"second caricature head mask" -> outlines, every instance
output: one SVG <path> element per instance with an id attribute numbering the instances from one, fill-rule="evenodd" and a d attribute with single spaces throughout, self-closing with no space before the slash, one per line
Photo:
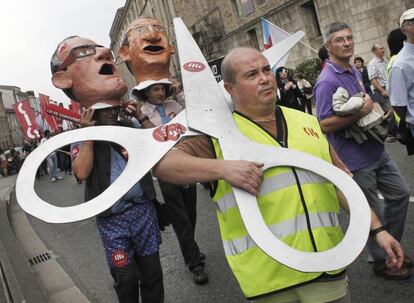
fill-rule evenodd
<path id="1" fill-rule="evenodd" d="M 139 17 L 130 23 L 125 32 L 122 38 L 121 45 L 119 52 L 119 56 L 126 64 L 138 83 L 147 80 L 157 80 L 165 78 L 169 78 L 170 74 L 169 69 L 171 55 L 175 53 L 175 49 L 169 42 L 167 36 L 167 28 L 156 19 L 149 17 Z"/>

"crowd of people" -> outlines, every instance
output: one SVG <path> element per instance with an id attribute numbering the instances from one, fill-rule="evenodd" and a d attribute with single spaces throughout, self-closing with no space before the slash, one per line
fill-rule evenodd
<path id="1" fill-rule="evenodd" d="M 340 207 L 347 209 L 346 203 L 339 198 L 333 185 L 310 172 L 289 167 L 277 167 L 262 171 L 262 164 L 243 160 L 231 161 L 223 159 L 219 140 L 202 134 L 181 141 L 151 170 L 159 182 L 165 204 L 162 213 L 154 188 L 150 171 L 110 208 L 97 216 L 97 225 L 119 302 L 164 302 L 163 276 L 159 253 L 161 239 L 159 223 L 167 217 L 175 232 L 185 263 L 196 284 L 202 285 L 209 282 L 205 269 L 205 257 L 195 240 L 197 198 L 194 183 L 209 183 L 212 199 L 215 204 L 226 258 L 246 298 L 254 302 L 351 302 L 346 269 L 329 272 L 304 273 L 288 267 L 269 257 L 252 241 L 244 225 L 232 192 L 232 187 L 238 187 L 257 197 L 265 222 L 271 230 L 276 230 L 280 240 L 298 250 L 317 253 L 337 246 L 344 236 L 337 217 Z M 400 245 L 404 229 L 410 192 L 398 168 L 384 147 L 385 138 L 399 138 L 403 127 L 414 136 L 414 72 L 412 62 L 414 51 L 414 8 L 402 13 L 398 35 L 404 41 L 400 50 L 395 49 L 396 39 L 392 33 L 390 47 L 395 58 L 388 68 L 383 45 L 376 44 L 372 46 L 373 58 L 365 68 L 363 57 L 354 57 L 354 42 L 352 30 L 347 24 L 338 22 L 328 25 L 324 33 L 324 47 L 320 50 L 323 65 L 314 88 L 300 73 L 293 79 L 286 67 L 279 67 L 274 75 L 265 57 L 257 50 L 250 48 L 237 48 L 229 52 L 223 61 L 221 69 L 224 85 L 234 104 L 233 117 L 240 132 L 259 143 L 302 151 L 329 162 L 348 173 L 361 188 L 371 208 L 371 229 L 367 247 L 371 255 L 373 272 L 388 279 L 407 279 L 412 275 L 413 262 Z M 136 80 L 136 86 L 128 93 L 134 100 L 125 102 L 121 99 L 127 92 L 127 88 L 115 65 L 111 51 L 87 38 L 72 35 L 59 43 L 51 59 L 52 83 L 73 100 L 80 102 L 84 109 L 80 126 L 107 125 L 141 128 L 163 127 L 183 109 L 185 95 L 179 82 L 170 80 L 169 67 L 170 57 L 175 51 L 168 40 L 166 28 L 156 18 L 140 17 L 129 24 L 124 33 L 118 54 Z M 93 199 L 111 185 L 122 172 L 128 160 L 128 152 L 114 142 L 84 141 L 72 145 L 70 149 L 73 172 L 79 181 L 85 181 L 85 200 Z M 50 154 L 47 159 L 52 182 L 61 177 L 56 171 L 57 155 Z M 302 131 L 311 128 L 315 136 L 304 136 Z M 316 116 L 312 115 L 312 101 L 316 106 Z M 266 191 L 261 190 L 262 181 L 268 185 Z M 379 199 L 378 192 L 382 193 L 384 200 Z M 50 135 L 45 134 L 44 143 Z"/>
<path id="2" fill-rule="evenodd" d="M 0 175 L 4 177 L 18 173 L 22 164 L 24 157 L 20 152 L 13 147 L 8 150 L 4 151 L 0 149 Z"/>
<path id="3" fill-rule="evenodd" d="M 21 167 L 27 156 L 41 144 L 47 141 L 52 135 L 49 129 L 46 129 L 41 135 L 40 139 L 25 139 L 22 147 L 13 147 L 4 152 L 0 150 L 0 161 L 1 175 L 5 177 L 19 173 Z M 70 146 L 65 146 L 51 153 L 38 169 L 36 175 L 36 179 L 49 174 L 51 178 L 51 182 L 62 179 L 62 177 L 59 171 L 68 175 L 72 175 L 72 166 L 70 154 Z M 60 126 L 58 134 L 64 131 Z"/>

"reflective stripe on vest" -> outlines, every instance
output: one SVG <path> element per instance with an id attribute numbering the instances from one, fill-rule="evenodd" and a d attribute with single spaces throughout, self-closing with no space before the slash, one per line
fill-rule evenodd
<path id="1" fill-rule="evenodd" d="M 290 172 L 283 173 L 269 178 L 263 181 L 260 190 L 260 196 L 266 195 L 268 193 L 292 186 L 296 186 L 297 184 L 294 174 L 290 170 Z M 304 170 L 296 169 L 299 180 L 302 185 L 309 184 L 323 183 L 328 182 L 326 179 L 314 173 Z M 229 209 L 237 206 L 233 193 L 230 193 L 225 195 L 218 200 L 216 204 L 217 211 L 221 213 L 225 212 Z"/>
<path id="2" fill-rule="evenodd" d="M 269 228 L 276 237 L 280 239 L 287 236 L 303 231 L 307 230 L 307 225 L 306 216 L 303 214 L 292 219 L 279 223 L 268 226 Z M 226 256 L 232 256 L 243 253 L 250 248 L 256 246 L 256 245 L 249 235 L 233 240 L 223 241 L 223 244 Z M 309 214 L 309 217 L 312 228 L 327 227 L 334 227 L 339 226 L 339 221 L 336 213 L 325 212 L 327 213 L 315 213 Z"/>
<path id="3" fill-rule="evenodd" d="M 269 168 L 264 171 L 264 179 L 257 202 L 268 228 L 284 243 L 295 249 L 308 252 L 319 251 L 325 251 L 337 245 L 344 236 L 336 215 L 339 210 L 339 205 L 333 185 L 317 175 L 304 170 L 281 166 Z M 223 180 L 218 180 L 216 189 L 213 194 L 213 199 L 218 210 L 217 215 L 227 260 L 243 292 L 247 298 L 251 298 L 311 281 L 323 274 L 319 272 L 307 273 L 294 270 L 274 260 L 267 255 L 256 245 L 248 234 L 235 201 L 231 185 Z M 322 133 L 317 120 L 313 117 L 295 110 L 281 108 L 286 121 L 287 147 L 308 153 L 324 160 L 330 162 L 329 145 Z M 281 148 L 278 142 L 268 133 L 255 123 L 235 112 L 233 116 L 241 132 L 252 141 Z M 223 159 L 218 140 L 212 139 L 217 159 Z M 341 270 L 327 273 L 336 274 Z M 294 174 L 298 175 L 297 181 Z"/>

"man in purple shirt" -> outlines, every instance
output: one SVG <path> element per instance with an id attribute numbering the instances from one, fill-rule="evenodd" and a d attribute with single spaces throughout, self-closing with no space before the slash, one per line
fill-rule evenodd
<path id="1" fill-rule="evenodd" d="M 383 224 L 381 228 L 373 230 L 367 245 L 374 260 L 373 269 L 375 273 L 391 279 L 405 279 L 411 276 L 413 263 L 409 257 L 405 259 L 404 266 L 399 269 L 386 267 L 386 253 L 375 243 L 374 239 L 379 230 L 388 230 L 399 242 L 401 240 L 405 223 L 410 192 L 396 165 L 385 150 L 383 145 L 374 141 L 369 141 L 359 144 L 354 140 L 343 136 L 342 130 L 351 126 L 371 111 L 373 107 L 373 102 L 368 94 L 364 94 L 364 105 L 357 113 L 345 116 L 338 116 L 333 112 L 332 103 L 333 95 L 339 87 L 346 89 L 351 96 L 361 92 L 365 93 L 361 76 L 357 69 L 349 63 L 353 55 L 354 47 L 352 31 L 346 23 L 333 23 L 328 25 L 324 37 L 325 45 L 328 50 L 330 58 L 318 79 L 314 92 L 316 103 L 317 115 L 322 129 L 340 157 L 352 173 L 354 179 L 362 189 L 371 207 L 376 213 Z M 383 203 L 378 196 L 378 190 L 385 196 Z"/>

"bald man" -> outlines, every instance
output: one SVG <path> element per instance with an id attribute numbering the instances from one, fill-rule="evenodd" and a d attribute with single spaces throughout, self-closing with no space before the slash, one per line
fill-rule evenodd
<path id="1" fill-rule="evenodd" d="M 246 298 L 258 302 L 303 302 L 304 297 L 309 302 L 350 302 L 347 277 L 344 269 L 331 272 L 303 273 L 285 266 L 266 255 L 251 239 L 245 228 L 232 191 L 233 186 L 241 188 L 257 196 L 257 202 L 268 227 L 277 233 L 280 240 L 298 250 L 311 252 L 327 250 L 337 245 L 344 237 L 338 222 L 339 203 L 334 186 L 313 173 L 290 167 L 277 167 L 269 169 L 262 173 L 261 164 L 241 161 L 229 161 L 223 160 L 219 143 L 216 139 L 205 136 L 190 137 L 181 142 L 162 159 L 154 169 L 155 175 L 170 182 L 185 183 L 212 181 L 212 198 L 216 205 L 219 224 L 225 253 L 229 264 Z M 249 48 L 239 48 L 230 52 L 223 61 L 221 69 L 227 92 L 231 95 L 235 109 L 233 117 L 240 131 L 254 141 L 280 148 L 289 148 L 309 153 L 326 161 L 332 162 L 331 155 L 334 157 L 315 117 L 296 110 L 277 106 L 276 83 L 269 63 L 259 51 Z M 386 249 L 391 259 L 390 266 L 401 266 L 403 255 L 400 245 L 384 230 L 377 234 L 376 238 L 380 245 Z M 373 230 L 381 225 L 374 215 L 372 225 Z M 302 129 L 311 128 L 314 135 L 308 135 Z M 266 185 L 265 193 L 260 186 L 263 178 Z"/>

